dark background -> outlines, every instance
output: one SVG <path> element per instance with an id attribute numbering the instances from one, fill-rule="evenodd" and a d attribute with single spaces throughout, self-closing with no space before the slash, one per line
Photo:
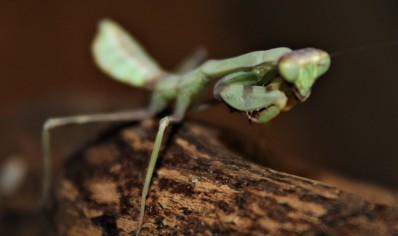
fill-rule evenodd
<path id="1" fill-rule="evenodd" d="M 310 98 L 306 103 L 272 121 L 265 131 L 258 125 L 249 125 L 245 119 L 236 114 L 231 114 L 222 106 L 194 115 L 196 119 L 206 119 L 244 132 L 257 134 L 260 145 L 270 145 L 276 153 L 305 159 L 350 176 L 398 189 L 398 126 L 397 122 L 398 54 L 398 45 L 373 49 L 368 47 L 398 40 L 398 2 L 394 0 L 386 1 L 279 1 L 247 1 L 231 0 L 186 2 L 182 1 L 46 1 L 0 1 L 0 98 L 1 132 L 0 159 L 13 154 L 30 155 L 40 164 L 40 128 L 46 117 L 65 115 L 84 112 L 90 113 L 132 108 L 145 106 L 149 93 L 114 82 L 98 71 L 93 62 L 89 49 L 98 21 L 106 16 L 118 22 L 134 35 L 165 68 L 170 69 L 198 45 L 206 46 L 211 58 L 226 58 L 252 51 L 284 46 L 295 49 L 309 46 L 321 48 L 333 53 L 364 46 L 366 49 L 353 53 L 343 53 L 332 60 L 332 68 L 316 85 Z M 63 130 L 67 134 L 73 132 L 72 128 Z M 264 140 L 261 133 L 266 131 Z"/>

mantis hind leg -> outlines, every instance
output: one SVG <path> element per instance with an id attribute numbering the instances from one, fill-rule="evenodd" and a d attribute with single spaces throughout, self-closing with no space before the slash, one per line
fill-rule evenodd
<path id="1" fill-rule="evenodd" d="M 54 128 L 71 124 L 83 124 L 97 122 L 104 122 L 127 121 L 137 121 L 152 117 L 156 114 L 161 111 L 167 106 L 168 102 L 162 95 L 163 94 L 155 93 L 152 96 L 150 104 L 148 108 L 144 109 L 129 111 L 125 111 L 110 113 L 83 115 L 71 116 L 67 117 L 51 118 L 46 121 L 43 127 L 42 132 L 43 165 L 42 189 L 41 198 L 39 204 L 40 207 L 44 207 L 48 198 L 49 191 L 51 183 L 51 168 L 50 153 L 51 153 L 50 146 L 50 131 Z"/>
<path id="2" fill-rule="evenodd" d="M 127 121 L 142 120 L 150 117 L 156 114 L 150 109 L 142 109 L 144 110 L 131 111 L 127 111 L 112 113 L 101 114 L 83 115 L 71 116 L 67 117 L 51 118 L 46 121 L 43 127 L 42 132 L 43 163 L 42 191 L 41 196 L 40 203 L 40 207 L 44 207 L 48 198 L 49 191 L 51 183 L 51 168 L 50 151 L 51 153 L 50 144 L 50 131 L 54 128 L 71 124 L 81 124 L 97 122 L 116 121 Z"/>

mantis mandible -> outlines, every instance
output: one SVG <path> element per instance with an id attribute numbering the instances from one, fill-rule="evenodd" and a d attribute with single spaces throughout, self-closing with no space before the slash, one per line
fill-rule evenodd
<path id="1" fill-rule="evenodd" d="M 330 56 L 323 50 L 312 48 L 307 48 L 293 51 L 288 48 L 283 47 L 262 51 L 251 52 L 234 58 L 219 60 L 209 60 L 199 66 L 200 56 L 195 56 L 186 62 L 184 67 L 177 73 L 166 72 L 148 55 L 138 42 L 116 23 L 110 20 L 102 20 L 99 25 L 99 29 L 92 45 L 92 50 L 95 61 L 100 68 L 113 79 L 132 86 L 144 88 L 152 91 L 151 101 L 148 108 L 139 110 L 103 114 L 81 115 L 48 119 L 44 124 L 42 138 L 44 161 L 42 203 L 46 202 L 50 186 L 50 130 L 63 125 L 107 121 L 128 121 L 141 120 L 153 117 L 167 107 L 171 102 L 175 101 L 175 108 L 173 113 L 161 119 L 147 170 L 141 197 L 139 221 L 136 233 L 139 235 L 143 224 L 146 200 L 165 130 L 170 124 L 180 122 L 194 99 L 203 94 L 213 81 L 217 81 L 214 87 L 213 93 L 215 97 L 233 109 L 242 113 L 251 121 L 258 123 L 267 122 L 277 116 L 280 112 L 289 110 L 297 104 L 306 100 L 315 81 L 328 70 L 330 63 Z"/>

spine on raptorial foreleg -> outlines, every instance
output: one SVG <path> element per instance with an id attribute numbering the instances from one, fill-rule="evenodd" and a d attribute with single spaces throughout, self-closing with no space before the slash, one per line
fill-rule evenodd
<path id="1" fill-rule="evenodd" d="M 156 62 L 153 58 L 151 58 L 141 45 L 130 35 L 121 27 L 114 22 L 106 19 L 100 22 L 98 32 L 92 45 L 92 50 L 96 64 L 106 73 L 110 75 L 115 80 L 134 86 L 153 89 L 157 81 L 167 75 L 167 74 Z"/>

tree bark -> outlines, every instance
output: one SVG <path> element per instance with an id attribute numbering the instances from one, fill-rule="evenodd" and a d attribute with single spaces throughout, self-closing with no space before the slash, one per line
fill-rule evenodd
<path id="1" fill-rule="evenodd" d="M 146 204 L 145 217 L 141 235 L 327 235 L 398 235 L 398 207 L 367 202 L 359 197 L 323 183 L 280 172 L 254 164 L 232 153 L 223 140 L 224 131 L 193 123 L 186 123 L 173 128 L 167 135 L 159 159 Z M 134 235 L 138 221 L 141 190 L 148 161 L 157 129 L 156 122 L 145 123 L 121 129 L 113 129 L 69 159 L 63 168 L 58 181 L 54 187 L 55 191 L 51 211 L 58 235 Z"/>

